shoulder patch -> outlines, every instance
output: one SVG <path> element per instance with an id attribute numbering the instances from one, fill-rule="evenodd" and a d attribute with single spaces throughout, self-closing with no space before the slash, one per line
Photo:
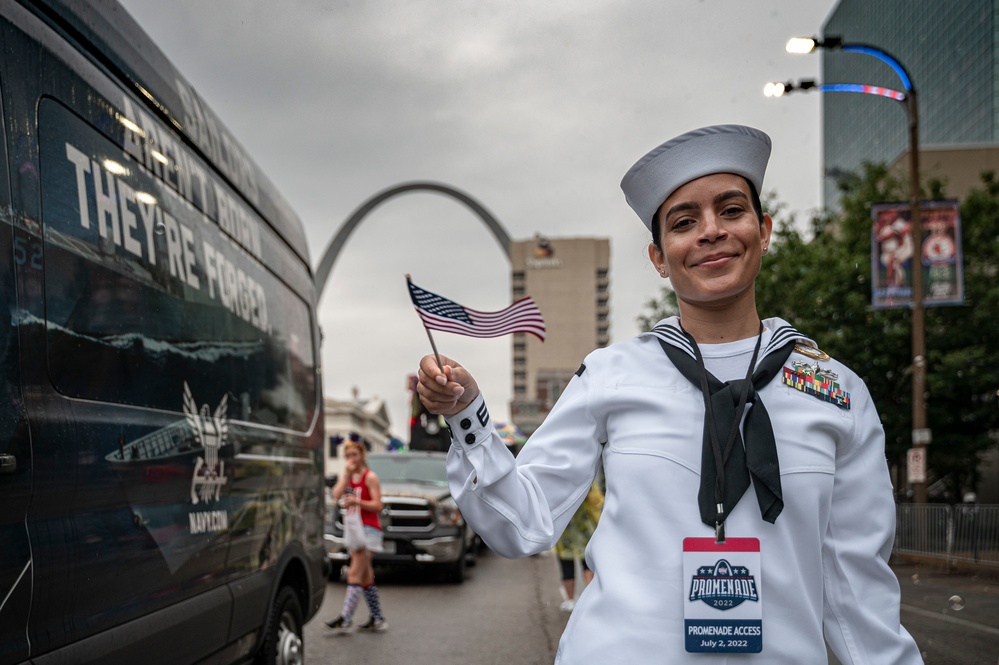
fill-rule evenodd
<path id="1" fill-rule="evenodd" d="M 795 345 L 794 350 L 796 352 L 807 357 L 817 360 L 829 360 L 830 356 L 811 343 L 802 341 Z"/>
<path id="2" fill-rule="evenodd" d="M 575 374 L 577 377 L 582 375 L 586 369 L 586 368 L 585 364 L 581 364 L 577 370 L 576 370 Z"/>

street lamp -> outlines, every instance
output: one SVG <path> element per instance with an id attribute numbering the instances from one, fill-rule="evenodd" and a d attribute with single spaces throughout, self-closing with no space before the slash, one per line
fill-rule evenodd
<path id="1" fill-rule="evenodd" d="M 877 86 L 858 84 L 819 84 L 809 79 L 804 79 L 797 82 L 790 81 L 786 82 L 775 82 L 767 83 L 764 88 L 764 95 L 770 97 L 778 97 L 792 92 L 816 90 L 820 92 L 849 92 L 878 95 L 903 102 L 907 94 L 897 90 Z"/>
<path id="2" fill-rule="evenodd" d="M 786 45 L 787 52 L 802 54 L 812 52 L 816 49 L 838 50 L 873 56 L 890 66 L 902 81 L 903 91 L 856 84 L 818 84 L 808 80 L 797 83 L 768 83 L 764 91 L 767 96 L 778 96 L 796 90 L 816 90 L 824 92 L 856 92 L 887 97 L 903 104 L 908 119 L 910 151 L 910 194 L 911 228 L 914 250 L 911 275 L 912 297 L 911 301 L 912 321 L 912 447 L 924 447 L 931 442 L 931 433 L 927 425 L 925 398 L 926 371 L 924 301 L 922 263 L 922 231 L 920 209 L 918 112 L 916 90 L 906 69 L 893 57 L 884 51 L 870 45 L 845 43 L 841 37 L 830 36 L 823 38 L 791 38 Z M 919 504 L 927 501 L 925 480 L 914 483 L 914 501 Z"/>

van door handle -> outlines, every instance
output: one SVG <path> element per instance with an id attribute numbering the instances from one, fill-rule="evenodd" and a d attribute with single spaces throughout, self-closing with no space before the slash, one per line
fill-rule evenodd
<path id="1" fill-rule="evenodd" d="M 16 456 L 5 454 L 0 454 L 0 474 L 12 474 L 16 469 Z"/>

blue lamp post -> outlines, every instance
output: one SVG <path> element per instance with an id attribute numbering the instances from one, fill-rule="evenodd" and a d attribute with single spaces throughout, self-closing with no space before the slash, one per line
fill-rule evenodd
<path id="1" fill-rule="evenodd" d="M 814 81 L 806 80 L 795 83 L 768 83 L 764 90 L 764 95 L 776 97 L 791 91 L 850 92 L 876 95 L 899 101 L 903 106 L 908 118 L 910 152 L 910 192 L 911 232 L 913 237 L 914 255 L 911 272 L 912 350 L 912 447 L 923 447 L 922 460 L 926 460 L 925 447 L 931 442 L 931 432 L 928 427 L 925 401 L 926 381 L 924 297 L 922 262 L 922 233 L 920 207 L 918 110 L 916 90 L 906 69 L 893 56 L 871 45 L 844 43 L 841 37 L 831 36 L 823 38 L 791 38 L 785 48 L 790 53 L 809 53 L 820 48 L 873 56 L 890 66 L 898 76 L 902 85 L 902 91 L 875 86 L 855 84 L 818 84 Z M 913 483 L 914 502 L 926 503 L 926 480 Z"/>

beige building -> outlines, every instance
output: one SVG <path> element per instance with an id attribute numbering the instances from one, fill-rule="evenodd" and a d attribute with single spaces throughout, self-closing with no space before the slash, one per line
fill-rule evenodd
<path id="1" fill-rule="evenodd" d="M 518 333 L 513 336 L 512 360 L 513 396 L 510 407 L 511 420 L 529 436 L 543 420 L 588 353 L 609 343 L 609 240 L 602 238 L 548 238 L 537 236 L 531 240 L 512 242 L 510 246 L 512 296 L 514 300 L 529 295 L 535 300 L 545 320 L 547 337 L 543 343 L 532 335 Z"/>
<path id="2" fill-rule="evenodd" d="M 923 184 L 930 179 L 942 180 L 947 197 L 963 201 L 971 189 L 979 189 L 983 187 L 981 176 L 982 172 L 991 171 L 999 175 L 999 146 L 991 145 L 967 145 L 919 146 L 919 162 L 920 179 Z M 910 170 L 909 151 L 905 150 L 888 166 L 894 175 L 908 177 Z"/>
<path id="3" fill-rule="evenodd" d="M 332 446 L 333 437 L 339 436 L 346 440 L 351 432 L 357 432 L 370 447 L 371 452 L 385 452 L 388 443 L 390 423 L 384 400 L 377 397 L 363 399 L 359 397 L 359 390 L 355 387 L 352 391 L 352 398 L 348 400 L 324 397 L 324 419 L 326 439 L 325 462 L 325 476 L 338 475 L 343 471 L 342 445 Z"/>

